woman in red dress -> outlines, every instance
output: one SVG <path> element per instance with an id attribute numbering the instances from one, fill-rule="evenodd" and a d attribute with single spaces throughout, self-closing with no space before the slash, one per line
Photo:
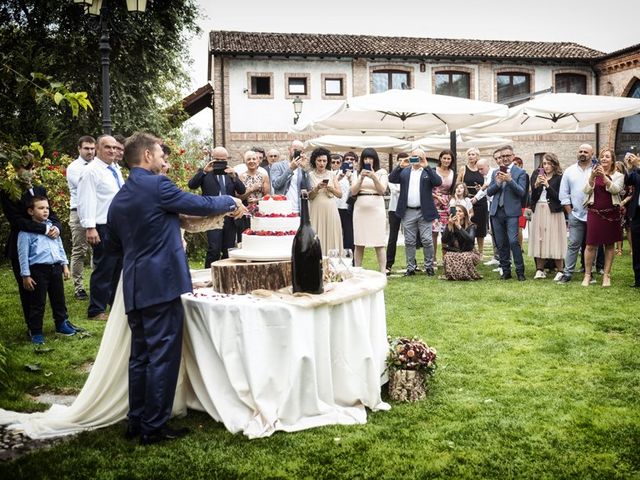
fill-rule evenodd
<path id="1" fill-rule="evenodd" d="M 610 277 L 614 254 L 614 245 L 622 239 L 620 204 L 620 193 L 624 186 L 624 176 L 615 170 L 614 152 L 609 149 L 603 149 L 600 154 L 599 162 L 595 165 L 584 189 L 586 196 L 585 204 L 588 208 L 585 259 L 585 274 L 582 286 L 589 286 L 591 278 L 591 271 L 598 245 L 604 245 L 605 252 L 603 281 L 602 286 L 608 288 L 611 284 Z"/>

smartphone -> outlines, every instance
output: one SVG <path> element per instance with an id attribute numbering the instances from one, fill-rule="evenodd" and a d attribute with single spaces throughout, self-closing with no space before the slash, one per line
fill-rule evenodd
<path id="1" fill-rule="evenodd" d="M 449 209 L 449 212 L 450 216 L 455 216 L 457 212 L 457 211 L 455 206 L 451 206 Z"/>
<path id="2" fill-rule="evenodd" d="M 410 164 L 414 164 L 419 163 L 420 159 L 418 156 L 413 156 L 409 157 L 409 162 Z"/>
<path id="3" fill-rule="evenodd" d="M 302 151 L 300 150 L 294 150 L 293 155 L 293 157 L 294 159 L 300 157 L 302 153 Z"/>
<path id="4" fill-rule="evenodd" d="M 544 169 L 543 167 L 539 167 L 537 172 L 538 176 L 542 176 L 545 175 Z"/>
<path id="5" fill-rule="evenodd" d="M 592 168 L 598 167 L 597 166 L 599 165 L 599 161 L 596 156 L 592 157 L 592 162 L 591 160 Z"/>
<path id="6" fill-rule="evenodd" d="M 366 170 L 367 170 L 371 171 L 372 169 L 372 168 L 371 164 L 365 163 L 363 165 L 363 169 Z"/>
<path id="7" fill-rule="evenodd" d="M 352 168 L 351 164 L 348 162 L 343 162 L 340 167 L 342 172 L 345 173 Z"/>
<path id="8" fill-rule="evenodd" d="M 508 173 L 508 166 L 504 166 L 504 165 L 499 167 L 500 172 L 504 173 Z"/>
<path id="9" fill-rule="evenodd" d="M 325 186 L 328 185 L 329 181 L 329 179 L 323 179 L 322 182 Z"/>

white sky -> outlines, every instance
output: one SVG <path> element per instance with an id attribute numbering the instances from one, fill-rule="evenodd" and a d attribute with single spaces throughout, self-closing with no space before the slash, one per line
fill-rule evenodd
<path id="1" fill-rule="evenodd" d="M 523 0 L 407 0 L 400 1 L 324 0 L 317 1 L 292 0 L 198 0 L 202 14 L 199 24 L 204 32 L 191 42 L 190 52 L 194 63 L 191 69 L 192 91 L 207 82 L 207 64 L 208 38 L 210 30 L 226 30 L 303 33 L 338 33 L 443 38 L 458 38 L 494 40 L 563 41 L 577 43 L 607 53 L 640 43 L 640 2 L 636 0 Z M 211 110 L 206 108 L 188 122 L 203 128 L 211 128 Z"/>

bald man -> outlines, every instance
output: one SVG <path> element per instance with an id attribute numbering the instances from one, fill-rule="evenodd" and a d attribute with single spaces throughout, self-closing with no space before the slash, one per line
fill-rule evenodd
<path id="1" fill-rule="evenodd" d="M 553 279 L 561 284 L 568 283 L 571 279 L 582 244 L 586 234 L 587 209 L 583 206 L 585 198 L 584 188 L 591 174 L 592 167 L 593 147 L 588 144 L 583 144 L 578 147 L 577 162 L 570 166 L 564 171 L 560 185 L 559 198 L 568 217 L 569 236 L 565 261 L 565 268 L 562 276 L 558 275 Z"/>
<path id="2" fill-rule="evenodd" d="M 201 188 L 202 195 L 211 196 L 229 195 L 236 197 L 245 193 L 246 188 L 232 167 L 228 166 L 229 152 L 223 147 L 215 147 L 211 153 L 211 159 L 201 168 L 196 173 L 188 182 L 188 188 L 193 189 Z M 234 220 L 230 217 L 225 217 L 223 229 L 207 230 L 208 248 L 204 268 L 209 268 L 211 263 L 228 257 L 228 249 L 235 245 L 236 234 Z"/>

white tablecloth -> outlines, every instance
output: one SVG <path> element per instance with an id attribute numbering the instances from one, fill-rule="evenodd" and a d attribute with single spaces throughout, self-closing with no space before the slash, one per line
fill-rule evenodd
<path id="1" fill-rule="evenodd" d="M 186 406 L 207 412 L 233 433 L 241 431 L 250 438 L 269 436 L 277 430 L 294 431 L 329 424 L 366 423 L 365 405 L 373 410 L 389 409 L 381 399 L 379 390 L 383 380 L 387 348 L 385 310 L 383 291 L 387 279 L 379 273 L 366 271 L 343 283 L 329 285 L 329 291 L 322 295 L 291 296 L 285 293 L 258 292 L 254 295 L 219 295 L 206 288 L 183 296 L 185 311 L 185 329 L 182 370 L 174 403 L 174 415 L 185 414 Z M 53 405 L 47 412 L 28 414 L 0 410 L 0 424 L 12 423 L 33 438 L 57 436 L 110 425 L 125 418 L 128 409 L 127 376 L 130 334 L 118 292 L 94 366 L 85 385 L 72 406 Z"/>

